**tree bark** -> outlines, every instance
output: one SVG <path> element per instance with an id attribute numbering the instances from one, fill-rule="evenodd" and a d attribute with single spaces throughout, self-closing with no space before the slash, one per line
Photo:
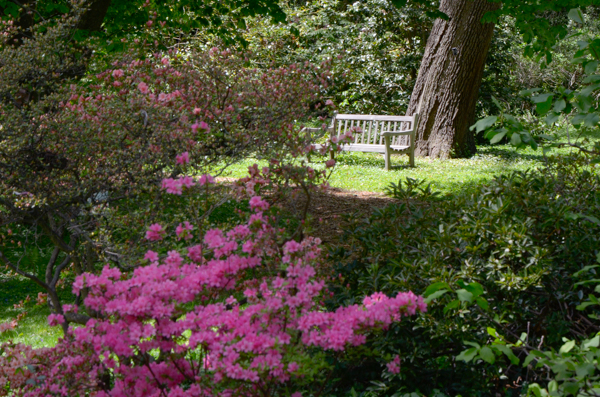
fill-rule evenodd
<path id="1" fill-rule="evenodd" d="M 436 158 L 465 157 L 476 152 L 474 136 L 468 127 L 474 123 L 476 104 L 488 50 L 492 39 L 494 24 L 490 23 L 482 24 L 481 20 L 486 12 L 498 9 L 502 3 L 491 3 L 486 0 L 441 0 L 440 10 L 449 16 L 448 20 L 436 19 L 428 40 L 416 84 L 411 97 L 408 114 L 420 113 L 420 120 L 416 135 L 416 155 Z"/>
<path id="2" fill-rule="evenodd" d="M 101 27 L 107 12 L 111 4 L 111 0 L 93 0 L 91 1 L 87 1 L 86 5 L 88 8 L 82 16 L 78 26 L 80 30 L 81 29 L 92 31 L 99 31 Z"/>

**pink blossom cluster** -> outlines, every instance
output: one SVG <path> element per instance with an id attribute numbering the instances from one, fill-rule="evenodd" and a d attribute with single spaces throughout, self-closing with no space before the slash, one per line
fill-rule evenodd
<path id="1" fill-rule="evenodd" d="M 211 184 L 215 182 L 214 178 L 211 175 L 205 174 L 200 177 L 196 179 L 190 176 L 183 176 L 179 178 L 167 178 L 162 181 L 162 189 L 171 194 L 182 195 L 184 188 L 189 189 L 195 186 L 203 186 L 207 184 Z"/>
<path id="2" fill-rule="evenodd" d="M 24 387 L 24 396 L 40 396 L 48 390 L 59 396 L 73 395 L 66 379 L 111 373 L 110 392 L 99 380 L 87 382 L 85 391 L 95 396 L 168 396 L 259 395 L 258 390 L 265 387 L 292 386 L 309 370 L 298 357 L 308 356 L 310 347 L 336 351 L 365 343 L 368 331 L 386 328 L 403 317 L 427 310 L 423 299 L 409 291 L 391 298 L 379 293 L 365 298 L 362 305 L 351 305 L 328 313 L 319 304 L 325 283 L 316 273 L 315 266 L 321 259 L 318 239 L 310 237 L 278 244 L 278 232 L 267 213 L 270 205 L 258 195 L 249 200 L 253 212 L 247 221 L 228 230 L 212 229 L 205 233 L 201 242 L 188 246 L 186 250 L 172 249 L 162 256 L 151 250 L 145 256 L 151 262 L 127 275 L 117 268 L 105 267 L 99 275 L 85 274 L 77 278 L 72 288 L 75 295 L 87 288 L 86 306 L 100 313 L 99 318 L 90 320 L 85 327 L 75 328 L 61 344 L 76 346 L 80 351 L 72 352 L 47 366 L 39 365 L 37 372 L 55 376 Z M 166 232 L 160 225 L 152 225 L 149 231 L 155 241 Z M 181 236 L 192 229 L 191 223 L 182 223 L 177 233 Z M 63 375 L 52 372 L 54 367 L 63 368 Z M 62 320 L 56 314 L 50 321 Z M 78 388 L 84 387 L 81 382 L 75 382 Z M 85 367 L 85 374 L 77 372 Z"/>

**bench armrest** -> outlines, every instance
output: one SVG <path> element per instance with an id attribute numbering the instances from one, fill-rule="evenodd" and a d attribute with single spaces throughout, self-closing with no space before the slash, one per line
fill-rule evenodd
<path id="1" fill-rule="evenodd" d="M 414 135 L 414 130 L 410 129 L 412 130 L 400 131 L 385 131 L 380 134 L 385 137 L 388 136 L 397 136 L 410 135 Z"/>

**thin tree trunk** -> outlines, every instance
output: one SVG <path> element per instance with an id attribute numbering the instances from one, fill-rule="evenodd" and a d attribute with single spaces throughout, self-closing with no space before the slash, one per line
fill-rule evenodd
<path id="1" fill-rule="evenodd" d="M 442 0 L 440 8 L 449 18 L 448 20 L 437 19 L 429 37 L 417 80 L 409 105 L 408 114 L 420 113 L 420 120 L 417 132 L 416 155 L 436 158 L 465 157 L 476 151 L 473 133 L 468 128 L 474 121 L 476 105 L 488 50 L 491 42 L 494 27 L 492 23 L 481 24 L 481 20 L 485 13 L 499 8 L 501 3 L 491 3 L 486 0 Z"/>

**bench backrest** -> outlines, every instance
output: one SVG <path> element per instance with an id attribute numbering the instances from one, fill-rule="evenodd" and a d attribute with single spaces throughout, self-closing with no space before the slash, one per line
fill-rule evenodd
<path id="1" fill-rule="evenodd" d="M 355 133 L 354 143 L 359 144 L 368 144 L 381 145 L 385 144 L 384 139 L 381 133 L 387 131 L 401 131 L 414 130 L 415 116 L 409 116 L 368 115 L 347 114 L 335 114 L 333 121 L 333 125 L 332 136 L 339 136 L 344 134 L 353 127 L 358 127 L 362 129 L 362 133 Z M 400 136 L 393 138 L 392 145 L 409 145 L 409 136 Z"/>

